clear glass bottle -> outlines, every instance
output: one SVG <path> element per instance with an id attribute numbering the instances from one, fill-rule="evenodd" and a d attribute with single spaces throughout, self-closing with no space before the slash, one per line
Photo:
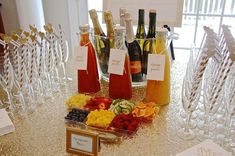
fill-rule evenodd
<path id="1" fill-rule="evenodd" d="M 126 46 L 127 46 L 130 59 L 130 66 L 131 70 L 132 82 L 142 82 L 143 78 L 142 80 L 141 63 L 141 57 L 142 57 L 141 53 L 141 49 L 137 40 L 135 40 L 135 36 L 133 30 L 132 20 L 129 13 L 126 13 L 126 19 L 125 17 L 126 27 Z"/>
<path id="2" fill-rule="evenodd" d="M 88 55 L 87 66 L 87 70 L 78 70 L 78 92 L 81 93 L 95 93 L 99 91 L 100 89 L 100 85 L 98 72 L 96 58 L 94 47 L 90 41 L 89 36 L 89 25 L 81 25 L 79 28 L 81 33 L 80 34 L 80 46 L 87 46 L 88 48 Z"/>
<path id="3" fill-rule="evenodd" d="M 164 77 L 164 81 L 148 80 L 147 83 L 145 99 L 143 99 L 147 102 L 154 102 L 158 105 L 164 105 L 169 104 L 170 100 L 170 60 L 169 55 L 166 44 L 167 40 L 166 38 L 167 36 L 167 30 L 164 28 L 161 28 L 157 29 L 156 43 L 156 47 L 151 50 L 151 52 L 155 54 L 164 55 L 165 57 L 165 62 Z"/>
<path id="4" fill-rule="evenodd" d="M 130 99 L 132 96 L 132 83 L 131 78 L 130 63 L 128 53 L 126 53 L 126 57 L 125 59 L 123 75 L 110 74 L 109 85 L 109 95 L 110 97 L 115 99 L 119 98 L 124 99 Z M 117 49 L 123 50 L 127 52 L 127 49 L 126 49 L 124 36 L 125 28 L 121 26 L 116 26 L 114 30 L 115 30 L 115 43 L 114 48 Z"/>
<path id="5" fill-rule="evenodd" d="M 120 26 L 126 27 L 125 26 L 125 13 L 127 12 L 126 8 L 122 7 L 119 9 L 120 22 Z"/>

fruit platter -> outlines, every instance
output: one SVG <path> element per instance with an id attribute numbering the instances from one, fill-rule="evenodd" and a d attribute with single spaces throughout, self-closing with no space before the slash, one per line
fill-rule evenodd
<path id="1" fill-rule="evenodd" d="M 128 100 L 122 99 L 114 99 L 103 97 L 93 97 L 86 95 L 82 94 L 78 94 L 70 97 L 66 102 L 68 109 L 68 113 L 65 119 L 67 124 L 75 124 L 80 127 L 85 128 L 91 130 L 97 131 L 103 136 L 104 140 L 111 142 L 115 140 L 116 141 L 120 141 L 120 137 L 130 137 L 135 134 L 138 130 L 139 126 L 146 123 L 151 123 L 156 115 L 158 114 L 160 109 L 156 105 L 155 103 L 151 102 L 150 103 L 138 102 L 136 103 Z"/>

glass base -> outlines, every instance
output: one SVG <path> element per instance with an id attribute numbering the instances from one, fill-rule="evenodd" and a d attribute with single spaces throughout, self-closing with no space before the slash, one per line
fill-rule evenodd
<path id="1" fill-rule="evenodd" d="M 194 129 L 198 126 L 197 125 L 192 119 L 191 121 L 188 126 L 189 126 L 190 129 Z M 181 119 L 179 122 L 180 127 L 183 128 L 186 126 L 186 120 Z"/>
<path id="2" fill-rule="evenodd" d="M 187 130 L 184 128 L 183 128 L 179 130 L 177 134 L 179 138 L 180 138 L 184 140 L 191 140 L 195 138 L 195 134 L 193 130 L 189 129 Z"/>
<path id="3" fill-rule="evenodd" d="M 188 118 L 187 117 L 187 113 L 184 111 L 180 111 L 180 117 L 184 119 Z M 197 117 L 197 116 L 196 112 L 193 112 L 191 118 L 192 119 L 196 119 Z"/>

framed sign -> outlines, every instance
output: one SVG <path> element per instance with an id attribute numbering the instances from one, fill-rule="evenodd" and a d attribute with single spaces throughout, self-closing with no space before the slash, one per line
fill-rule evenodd
<path id="1" fill-rule="evenodd" d="M 181 27 L 182 21 L 183 4 L 183 0 L 103 0 L 103 10 L 111 10 L 113 14 L 114 22 L 116 23 L 120 23 L 119 20 L 119 8 L 123 7 L 127 9 L 131 14 L 133 19 L 134 24 L 137 24 L 138 20 L 138 9 L 145 9 L 145 23 L 148 24 L 148 13 L 150 9 L 156 9 L 157 13 L 157 25 L 160 27 L 166 24 L 172 27 Z"/>
<path id="2" fill-rule="evenodd" d="M 86 156 L 98 156 L 99 148 L 99 138 L 98 133 L 91 132 L 83 130 L 72 128 L 67 128 L 66 131 L 66 151 L 69 153 L 81 155 Z"/>

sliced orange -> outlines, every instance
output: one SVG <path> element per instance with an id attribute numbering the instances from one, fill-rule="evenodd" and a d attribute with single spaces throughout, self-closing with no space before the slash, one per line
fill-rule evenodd
<path id="1" fill-rule="evenodd" d="M 138 110 L 137 108 L 132 111 L 133 116 L 137 116 L 138 113 L 139 115 L 139 108 Z"/>
<path id="2" fill-rule="evenodd" d="M 139 109 L 139 111 L 136 115 L 136 117 L 141 117 L 145 115 L 145 110 L 143 109 Z"/>
<path id="3" fill-rule="evenodd" d="M 147 117 L 153 115 L 155 113 L 155 109 L 150 107 L 148 107 L 145 109 L 145 113 L 144 117 Z"/>
<path id="4" fill-rule="evenodd" d="M 157 105 L 153 102 L 148 102 L 150 103 L 146 103 L 146 105 L 151 107 L 155 107 Z"/>
<path id="5" fill-rule="evenodd" d="M 146 108 L 146 105 L 145 104 L 141 102 L 141 103 L 137 105 L 137 108 L 142 109 Z"/>

